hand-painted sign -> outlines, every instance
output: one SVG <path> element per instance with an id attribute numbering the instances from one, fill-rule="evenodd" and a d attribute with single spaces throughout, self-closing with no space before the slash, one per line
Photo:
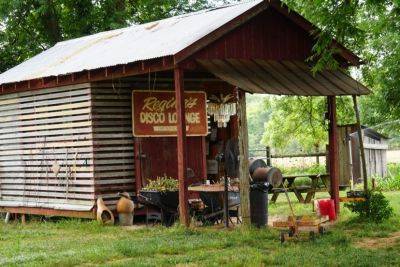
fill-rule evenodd
<path id="1" fill-rule="evenodd" d="M 177 135 L 177 118 L 175 94 L 174 91 L 134 91 L 132 93 L 132 107 L 133 129 L 133 135 L 138 137 L 175 136 Z M 185 96 L 186 132 L 187 136 L 206 136 L 208 133 L 206 106 L 206 96 L 205 92 L 185 92 L 184 96 Z"/>

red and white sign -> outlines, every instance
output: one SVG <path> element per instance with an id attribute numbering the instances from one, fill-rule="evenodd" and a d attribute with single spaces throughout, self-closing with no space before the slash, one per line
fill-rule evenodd
<path id="1" fill-rule="evenodd" d="M 177 118 L 175 92 L 173 91 L 134 91 L 132 93 L 132 107 L 133 129 L 133 135 L 139 137 L 177 136 Z M 206 106 L 206 92 L 185 92 L 186 135 L 191 136 L 206 136 L 208 133 Z"/>

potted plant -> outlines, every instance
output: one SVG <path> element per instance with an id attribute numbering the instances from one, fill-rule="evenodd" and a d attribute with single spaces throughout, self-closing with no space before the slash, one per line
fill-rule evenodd
<path id="1" fill-rule="evenodd" d="M 179 199 L 178 180 L 168 176 L 164 175 L 163 177 L 158 177 L 154 180 L 149 179 L 147 184 L 140 192 L 140 197 L 147 203 L 158 207 L 165 211 L 173 213 L 177 212 L 177 210 L 179 203 Z"/>

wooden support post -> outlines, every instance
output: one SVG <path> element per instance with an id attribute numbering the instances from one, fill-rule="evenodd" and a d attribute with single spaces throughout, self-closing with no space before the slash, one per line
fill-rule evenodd
<path id="1" fill-rule="evenodd" d="M 366 165 L 365 153 L 363 139 L 363 135 L 362 131 L 361 126 L 359 111 L 357 101 L 357 96 L 353 95 L 353 101 L 356 118 L 356 124 L 358 136 L 360 150 L 362 169 L 362 174 L 364 186 L 364 192 L 366 193 L 368 190 L 368 181 Z"/>
<path id="2" fill-rule="evenodd" d="M 177 119 L 177 162 L 179 186 L 179 212 L 180 220 L 181 224 L 188 227 L 190 223 L 188 209 L 188 193 L 186 181 L 187 171 L 187 160 L 186 156 L 187 154 L 186 131 L 185 107 L 184 96 L 184 74 L 182 69 L 176 66 L 174 70 L 175 94 L 176 101 Z"/>
<path id="3" fill-rule="evenodd" d="M 339 204 L 339 168 L 338 159 L 339 161 L 338 152 L 338 135 L 337 131 L 336 110 L 336 96 L 328 96 L 328 107 L 329 129 L 329 170 L 331 185 L 331 197 L 334 201 L 335 205 L 336 214 L 339 214 L 340 205 Z"/>
<path id="4" fill-rule="evenodd" d="M 243 224 L 250 224 L 250 209 L 249 192 L 250 188 L 249 181 L 248 144 L 248 133 L 246 113 L 246 103 L 245 92 L 239 90 L 238 95 L 238 105 L 237 109 L 238 115 L 238 126 L 239 134 L 238 132 L 239 152 L 239 169 L 240 191 L 240 196 L 241 202 L 240 207 Z"/>
<path id="5" fill-rule="evenodd" d="M 268 166 L 272 166 L 271 159 L 271 150 L 269 146 L 267 146 L 266 149 L 266 163 Z"/>

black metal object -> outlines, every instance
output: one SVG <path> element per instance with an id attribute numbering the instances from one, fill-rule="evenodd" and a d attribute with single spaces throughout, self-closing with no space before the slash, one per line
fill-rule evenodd
<path id="1" fill-rule="evenodd" d="M 224 200 L 223 204 L 224 210 L 224 217 L 225 227 L 228 228 L 229 226 L 229 215 L 228 194 L 228 172 L 227 170 L 233 168 L 231 167 L 236 168 L 235 166 L 234 157 L 233 153 L 226 149 L 227 154 L 226 155 L 222 153 L 216 156 L 216 159 L 220 164 L 225 161 L 224 176 Z M 233 172 L 232 169 L 231 172 Z"/>
<path id="2" fill-rule="evenodd" d="M 178 213 L 179 197 L 179 191 L 168 191 L 164 192 L 149 190 L 141 190 L 138 199 L 141 204 L 148 205 L 158 207 L 161 211 L 162 223 L 167 226 L 171 226 L 175 221 L 177 217 Z"/>
<path id="3" fill-rule="evenodd" d="M 250 183 L 250 217 L 251 223 L 257 227 L 265 227 L 268 222 L 268 192 L 269 182 L 264 182 L 262 183 Z"/>
<path id="4" fill-rule="evenodd" d="M 196 217 L 201 221 L 206 224 L 213 224 L 224 218 L 226 212 L 224 208 L 224 203 L 225 201 L 223 196 L 223 192 L 199 192 L 200 199 L 201 199 L 205 206 L 204 210 L 200 213 L 196 214 Z M 240 196 L 239 192 L 228 191 L 228 196 L 228 215 L 238 216 L 238 214 L 230 213 L 233 211 L 229 211 L 229 208 L 236 207 L 240 204 Z"/>
<path id="5" fill-rule="evenodd" d="M 254 171 L 258 168 L 264 168 L 268 167 L 266 163 L 261 159 L 257 159 L 253 161 L 252 161 L 249 167 L 249 171 L 251 176 L 253 175 Z"/>

